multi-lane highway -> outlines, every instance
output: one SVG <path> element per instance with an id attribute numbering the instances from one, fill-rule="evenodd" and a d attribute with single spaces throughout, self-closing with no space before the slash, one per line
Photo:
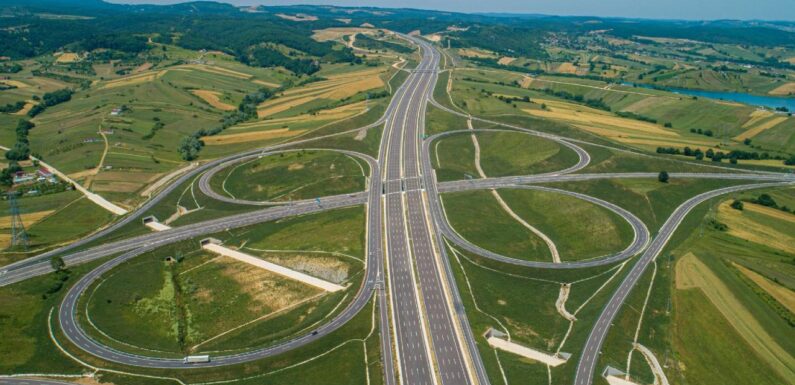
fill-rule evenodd
<path id="1" fill-rule="evenodd" d="M 368 127 L 384 124 L 378 159 L 350 151 L 341 152 L 365 160 L 371 169 L 367 191 L 323 198 L 319 201 L 300 201 L 180 227 L 103 244 L 76 252 L 67 253 L 93 242 L 138 218 L 181 184 L 201 174 L 200 189 L 208 196 L 234 204 L 269 205 L 273 202 L 241 201 L 218 194 L 209 187 L 209 179 L 218 171 L 233 164 L 310 142 L 317 138 L 255 150 L 210 162 L 180 177 L 149 202 L 114 225 L 72 245 L 5 267 L 0 286 L 52 271 L 47 259 L 55 253 L 65 255 L 68 266 L 121 253 L 83 277 L 70 288 L 58 310 L 60 326 L 69 340 L 81 349 L 104 359 L 133 366 L 164 368 L 185 368 L 182 360 L 125 353 L 103 345 L 87 335 L 76 321 L 77 305 L 80 294 L 104 274 L 128 259 L 165 245 L 222 231 L 286 217 L 363 204 L 367 207 L 367 239 L 366 276 L 352 302 L 330 321 L 308 333 L 276 345 L 239 354 L 213 357 L 212 362 L 191 365 L 195 367 L 231 365 L 279 354 L 319 339 L 339 328 L 356 314 L 375 296 L 378 301 L 385 383 L 449 385 L 489 383 L 443 245 L 444 237 L 472 252 L 506 263 L 545 268 L 576 268 L 608 264 L 643 253 L 604 309 L 589 337 L 578 363 L 576 385 L 590 385 L 598 359 L 598 354 L 612 321 L 647 266 L 660 252 L 687 213 L 699 203 L 722 194 L 748 189 L 793 183 L 792 176 L 766 173 L 747 173 L 671 174 L 671 178 L 714 178 L 748 180 L 755 184 L 715 190 L 692 198 L 677 208 L 653 240 L 644 224 L 634 215 L 614 204 L 582 194 L 528 184 L 592 180 L 603 178 L 657 178 L 657 173 L 572 174 L 588 166 L 590 156 L 576 141 L 555 135 L 469 116 L 436 104 L 449 112 L 553 140 L 577 153 L 579 162 L 566 169 L 545 174 L 437 183 L 430 159 L 429 144 L 443 136 L 473 132 L 469 130 L 446 132 L 423 140 L 425 110 L 436 82 L 439 53 L 425 41 L 403 35 L 421 48 L 421 61 L 397 91 L 382 118 Z M 469 242 L 454 231 L 446 219 L 438 193 L 491 188 L 531 188 L 575 196 L 614 211 L 629 222 L 635 233 L 634 241 L 624 250 L 616 254 L 586 261 L 557 263 L 522 261 L 487 251 Z"/>

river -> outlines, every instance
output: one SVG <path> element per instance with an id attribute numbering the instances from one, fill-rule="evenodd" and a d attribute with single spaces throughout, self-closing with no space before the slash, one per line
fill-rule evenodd
<path id="1" fill-rule="evenodd" d="M 643 88 L 662 90 L 684 95 L 701 97 L 736 102 L 756 106 L 767 107 L 773 109 L 783 107 L 787 108 L 789 112 L 795 112 L 795 98 L 765 96 L 734 92 L 725 92 L 709 91 L 690 89 L 663 87 L 654 86 L 643 84 L 626 83 L 625 86 L 635 86 Z"/>

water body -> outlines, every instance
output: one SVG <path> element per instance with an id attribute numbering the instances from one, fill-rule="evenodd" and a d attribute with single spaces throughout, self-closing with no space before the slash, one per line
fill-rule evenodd
<path id="1" fill-rule="evenodd" d="M 642 88 L 662 90 L 684 95 L 730 101 L 756 106 L 767 107 L 773 109 L 783 107 L 787 108 L 790 112 L 795 112 L 795 98 L 763 96 L 744 93 L 730 92 L 720 92 L 688 89 L 651 86 L 646 84 L 639 84 L 627 83 L 626 86 L 636 86 Z"/>

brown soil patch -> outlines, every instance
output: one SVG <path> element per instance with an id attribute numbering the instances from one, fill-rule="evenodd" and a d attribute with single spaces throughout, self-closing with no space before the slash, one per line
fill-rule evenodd
<path id="1" fill-rule="evenodd" d="M 59 55 L 56 60 L 57 63 L 72 63 L 78 61 L 80 58 L 78 54 L 74 53 L 64 53 L 60 55 Z"/>
<path id="2" fill-rule="evenodd" d="M 235 134 L 210 136 L 201 138 L 207 146 L 217 145 L 222 145 L 264 140 L 296 136 L 304 132 L 306 130 L 275 129 L 277 130 L 250 132 Z"/>
<path id="3" fill-rule="evenodd" d="M 310 15 L 302 14 L 291 15 L 283 14 L 279 13 L 281 14 L 276 14 L 276 16 L 287 20 L 295 21 L 299 22 L 304 21 L 317 21 L 318 17 Z"/>
<path id="4" fill-rule="evenodd" d="M 346 27 L 344 28 L 328 28 L 320 30 L 315 30 L 311 37 L 318 41 L 323 41 L 336 40 L 340 39 L 344 36 L 348 36 L 353 35 L 358 33 L 367 34 L 375 34 L 378 30 L 371 29 L 367 28 L 353 27 Z"/>
<path id="5" fill-rule="evenodd" d="M 534 78 L 528 76 L 524 76 L 520 84 L 522 88 L 530 88 L 534 80 Z"/>
<path id="6" fill-rule="evenodd" d="M 288 166 L 288 171 L 293 171 L 302 169 L 305 167 L 304 164 L 298 163 L 293 163 Z"/>
<path id="7" fill-rule="evenodd" d="M 215 91 L 203 90 L 193 90 L 192 93 L 200 98 L 215 108 L 220 110 L 227 111 L 235 110 L 236 107 L 226 103 L 222 102 L 219 97 L 220 93 Z"/>
<path id="8" fill-rule="evenodd" d="M 777 209 L 748 202 L 745 202 L 743 208 L 749 211 L 758 213 L 772 217 L 778 219 L 790 222 L 795 223 L 795 214 L 790 213 Z"/>
<path id="9" fill-rule="evenodd" d="M 339 284 L 345 281 L 348 277 L 348 273 L 350 266 L 337 258 L 319 255 L 295 255 L 287 257 L 275 256 L 270 256 L 266 259 L 276 264 L 290 268 L 327 281 Z"/>
<path id="10" fill-rule="evenodd" d="M 465 48 L 466 49 L 459 49 L 457 53 L 461 56 L 467 57 L 488 58 L 493 58 L 497 57 L 493 53 L 485 51 Z"/>
<path id="11" fill-rule="evenodd" d="M 276 88 L 281 87 L 281 84 L 260 80 L 253 80 L 252 82 L 256 84 L 262 85 L 267 87 Z"/>
<path id="12" fill-rule="evenodd" d="M 100 89 L 110 89 L 125 86 L 127 86 L 150 82 L 163 76 L 167 71 L 163 70 L 158 72 L 149 72 L 130 76 L 106 82 Z"/>
<path id="13" fill-rule="evenodd" d="M 153 64 L 148 62 L 147 62 L 145 63 L 144 63 L 134 69 L 133 69 L 132 73 L 136 74 L 147 71 L 148 70 L 152 68 Z"/>
<path id="14" fill-rule="evenodd" d="M 253 75 L 246 73 L 233 70 L 222 67 L 206 65 L 194 64 L 180 66 L 179 68 L 185 68 L 189 69 L 202 71 L 215 74 L 228 76 L 237 78 L 242 79 L 249 79 L 253 77 Z"/>
<path id="15" fill-rule="evenodd" d="M 561 64 L 555 69 L 555 72 L 569 74 L 576 74 L 578 69 L 579 68 L 572 63 L 570 62 L 565 62 Z"/>
<path id="16" fill-rule="evenodd" d="M 32 102 L 27 102 L 22 109 L 15 113 L 14 115 L 20 115 L 18 116 L 26 115 L 32 108 L 35 104 Z"/>
<path id="17" fill-rule="evenodd" d="M 734 139 L 741 141 L 747 138 L 752 138 L 762 132 L 774 127 L 783 122 L 787 120 L 787 117 L 779 116 L 774 118 L 773 118 L 756 125 L 737 136 Z"/>
<path id="18" fill-rule="evenodd" d="M 768 92 L 772 95 L 782 96 L 786 96 L 790 95 L 795 94 L 795 82 L 790 82 L 785 84 L 784 84 Z"/>
<path id="19" fill-rule="evenodd" d="M 7 233 L 0 233 L 0 249 L 5 249 L 9 247 L 11 243 L 11 234 Z"/>
<path id="20" fill-rule="evenodd" d="M 503 65 L 509 65 L 516 60 L 516 58 L 510 57 L 503 57 L 498 60 L 498 64 Z"/>
<path id="21" fill-rule="evenodd" d="M 768 279 L 765 277 L 741 265 L 734 263 L 732 263 L 734 267 L 738 269 L 741 273 L 751 280 L 777 301 L 787 308 L 790 312 L 795 313 L 795 291 L 789 289 Z"/>
<path id="22" fill-rule="evenodd" d="M 56 210 L 45 210 L 47 211 L 42 211 L 30 213 L 25 213 L 20 215 L 23 223 L 26 227 L 30 227 L 30 226 L 53 213 Z M 9 229 L 11 226 L 12 216 L 4 216 L 0 218 L 0 228 L 5 229 Z"/>
<path id="23" fill-rule="evenodd" d="M 286 278 L 268 271 L 236 260 L 228 257 L 219 257 L 215 261 L 220 264 L 227 265 L 222 274 L 233 279 L 240 285 L 240 289 L 260 305 L 258 309 L 250 309 L 259 312 L 266 308 L 270 311 L 276 311 L 289 306 L 309 296 L 320 293 L 320 290 Z"/>
<path id="24" fill-rule="evenodd" d="M 384 87 L 385 83 L 379 75 L 383 70 L 375 69 L 376 70 L 360 71 L 349 74 L 330 76 L 328 80 L 310 84 L 305 87 L 301 87 L 285 92 L 283 96 L 269 100 L 259 106 L 258 116 L 262 118 L 276 114 L 318 99 L 340 100 L 368 90 Z"/>
<path id="25" fill-rule="evenodd" d="M 3 79 L 5 80 L 0 80 L 0 83 L 2 83 L 6 85 L 15 87 L 20 88 L 25 88 L 29 87 L 29 85 L 23 82 L 17 80 Z"/>

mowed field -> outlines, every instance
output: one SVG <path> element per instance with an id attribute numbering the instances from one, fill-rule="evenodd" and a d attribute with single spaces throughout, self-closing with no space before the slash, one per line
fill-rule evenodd
<path id="1" fill-rule="evenodd" d="M 216 175 L 210 183 L 216 191 L 237 199 L 283 201 L 296 200 L 363 191 L 367 171 L 363 167 L 358 160 L 343 154 L 325 151 L 300 151 L 272 155 L 234 166 Z"/>
<path id="2" fill-rule="evenodd" d="M 550 238 L 555 245 L 563 261 L 581 260 L 602 256 L 619 250 L 629 244 L 632 238 L 630 226 L 616 215 L 603 208 L 570 196 L 548 192 L 516 189 L 500 189 L 499 193 L 508 205 L 518 216 Z M 460 235 L 474 244 L 509 257 L 526 260 L 552 261 L 549 248 L 543 240 L 504 211 L 488 191 L 443 194 L 443 200 L 446 213 L 451 225 Z M 586 223 L 575 218 L 590 218 Z"/>
<path id="3" fill-rule="evenodd" d="M 777 341 L 767 333 L 751 312 L 740 303 L 721 279 L 693 254 L 688 253 L 678 261 L 676 267 L 676 290 L 700 289 L 712 304 L 751 348 L 783 378 L 790 382 L 795 381 L 795 357 L 781 347 Z"/>
<path id="4" fill-rule="evenodd" d="M 713 209 L 701 226 L 711 226 L 709 221 L 717 221 L 729 227 L 725 232 L 710 228 L 693 232 L 687 241 L 673 253 L 679 255 L 674 266 L 675 277 L 672 292 L 673 313 L 672 346 L 679 362 L 669 369 L 669 376 L 688 383 L 717 384 L 754 379 L 754 383 L 767 384 L 792 383 L 795 379 L 795 335 L 791 326 L 795 293 L 795 283 L 792 278 L 792 267 L 787 261 L 795 256 L 791 236 L 795 230 L 795 215 L 773 208 L 745 202 L 743 210 L 730 208 L 731 198 L 714 203 Z M 791 204 L 793 196 L 791 188 L 767 192 L 781 204 Z M 756 197 L 760 192 L 742 194 L 744 198 Z"/>

